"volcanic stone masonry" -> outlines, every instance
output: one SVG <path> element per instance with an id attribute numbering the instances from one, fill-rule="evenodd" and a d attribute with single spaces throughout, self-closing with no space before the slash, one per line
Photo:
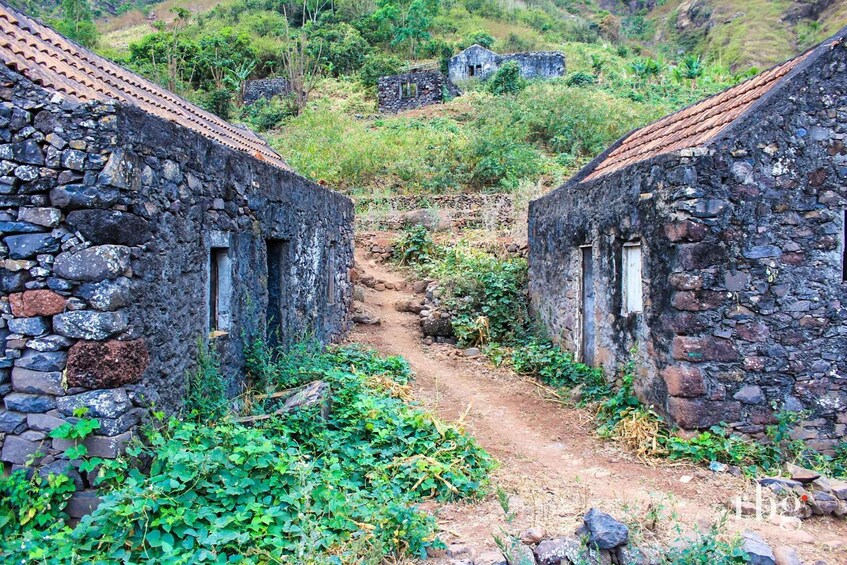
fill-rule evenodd
<path id="1" fill-rule="evenodd" d="M 378 78 L 378 104 L 380 112 L 393 113 L 445 102 L 446 98 L 461 95 L 460 90 L 442 73 L 438 71 L 418 71 Z"/>
<path id="2" fill-rule="evenodd" d="M 530 291 L 533 307 L 555 339 L 578 356 L 615 372 L 635 352 L 637 394 L 683 428 L 704 428 L 723 421 L 752 436 L 761 435 L 779 411 L 809 411 L 793 434 L 813 448 L 830 453 L 847 435 L 847 272 L 845 246 L 847 191 L 847 53 L 844 30 L 832 40 L 761 77 L 625 137 L 561 188 L 530 204 Z M 638 291 L 643 291 L 643 309 L 628 311 L 625 305 L 625 265 L 632 245 L 639 246 L 643 255 Z M 618 151 L 637 150 L 671 129 L 676 138 L 686 135 L 686 127 L 694 127 L 694 146 L 669 152 L 653 151 L 615 161 Z M 731 114 L 746 104 L 752 105 L 738 116 Z"/>
<path id="3" fill-rule="evenodd" d="M 283 77 L 271 77 L 271 78 L 251 80 L 245 83 L 243 91 L 243 102 L 246 104 L 251 104 L 261 99 L 270 99 L 276 96 L 282 96 L 291 93 L 290 81 Z"/>
<path id="4" fill-rule="evenodd" d="M 448 66 L 448 73 L 451 81 L 461 84 L 461 81 L 485 79 L 496 71 L 507 61 L 513 61 L 517 63 L 524 78 L 533 79 L 554 78 L 564 76 L 566 68 L 564 53 L 554 51 L 516 53 L 500 55 L 479 45 L 474 45 L 462 51 L 450 59 Z"/>
<path id="5" fill-rule="evenodd" d="M 326 342 L 345 332 L 352 293 L 348 270 L 352 265 L 352 202 L 290 172 L 125 103 L 95 101 L 82 103 L 36 85 L 4 65 L 0 65 L 0 313 L 0 344 L 5 353 L 0 360 L 0 458 L 14 469 L 35 461 L 44 473 L 65 470 L 67 441 L 49 438 L 50 431 L 73 418 L 75 408 L 85 408 L 102 426 L 85 441 L 90 456 L 114 457 L 130 439 L 133 428 L 151 408 L 172 413 L 182 406 L 186 374 L 194 368 L 198 343 L 209 334 L 227 375 L 242 367 L 244 343 L 269 333 L 272 340 L 287 341 L 309 333 Z M 232 393 L 241 383 L 231 382 Z"/>

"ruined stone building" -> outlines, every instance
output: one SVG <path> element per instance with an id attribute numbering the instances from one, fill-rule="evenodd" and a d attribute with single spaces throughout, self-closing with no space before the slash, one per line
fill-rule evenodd
<path id="1" fill-rule="evenodd" d="M 251 104 L 256 102 L 261 99 L 269 100 L 277 96 L 284 96 L 291 93 L 291 86 L 289 80 L 283 77 L 273 77 L 269 78 L 250 80 L 245 82 L 243 88 L 243 100 L 244 104 Z"/>
<path id="2" fill-rule="evenodd" d="M 799 434 L 815 448 L 829 450 L 847 429 L 847 257 L 845 253 L 845 218 L 847 203 L 847 50 L 844 31 L 816 48 L 739 85 L 623 137 L 560 188 L 531 203 L 529 218 L 531 298 L 534 310 L 557 341 L 583 362 L 615 370 L 634 352 L 638 395 L 683 428 L 701 428 L 724 421 L 755 435 L 774 420 L 774 409 L 812 412 Z"/>
<path id="3" fill-rule="evenodd" d="M 172 412 L 182 405 L 186 374 L 194 365 L 200 341 L 209 337 L 229 375 L 242 365 L 244 342 L 266 336 L 273 341 L 287 341 L 308 332 L 325 342 L 343 333 L 352 292 L 347 272 L 352 263 L 352 204 L 347 198 L 297 176 L 266 143 L 248 131 L 229 124 L 161 88 L 72 43 L 46 27 L 0 4 L 0 256 L 0 443 L 3 463 L 21 465 L 38 452 L 46 469 L 59 470 L 67 443 L 46 435 L 83 406 L 102 426 L 86 442 L 90 456 L 112 456 L 122 447 L 147 407 Z"/>
<path id="4" fill-rule="evenodd" d="M 540 78 L 552 78 L 564 76 L 566 67 L 564 54 L 554 51 L 519 53 L 501 55 L 479 45 L 474 45 L 462 51 L 450 59 L 448 69 L 449 78 L 454 82 L 458 82 L 470 80 L 483 80 L 498 70 L 501 65 L 508 61 L 515 61 L 521 69 L 522 76 L 527 79 Z"/>
<path id="5" fill-rule="evenodd" d="M 391 113 L 442 103 L 448 99 L 459 95 L 460 91 L 441 71 L 418 71 L 378 78 L 378 104 L 380 112 Z"/>

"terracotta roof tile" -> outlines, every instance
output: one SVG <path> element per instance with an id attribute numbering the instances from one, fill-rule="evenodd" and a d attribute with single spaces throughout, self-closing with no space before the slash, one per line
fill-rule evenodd
<path id="1" fill-rule="evenodd" d="M 736 120 L 755 102 L 776 85 L 786 75 L 809 55 L 810 51 L 760 74 L 740 84 L 659 120 L 630 134 L 593 169 L 582 181 L 588 181 L 662 154 L 698 147 L 713 138 L 728 125 Z"/>
<path id="2" fill-rule="evenodd" d="M 278 154 L 265 142 L 249 131 L 235 126 L 171 93 L 165 89 L 75 44 L 49 28 L 19 13 L 0 2 L 0 57 L 7 66 L 39 85 L 80 101 L 111 100 L 132 104 L 149 113 L 192 130 L 231 149 L 237 150 L 286 170 L 291 170 Z"/>

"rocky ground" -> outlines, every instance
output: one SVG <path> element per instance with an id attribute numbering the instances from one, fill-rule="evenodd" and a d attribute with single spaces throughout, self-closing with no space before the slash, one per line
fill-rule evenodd
<path id="1" fill-rule="evenodd" d="M 670 546 L 697 530 L 705 531 L 726 517 L 726 536 L 744 534 L 747 548 L 762 553 L 760 563 L 790 564 L 823 562 L 831 565 L 847 563 L 847 521 L 829 516 L 813 516 L 804 520 L 778 512 L 774 516 L 749 514 L 756 497 L 756 483 L 730 473 L 662 460 L 641 460 L 612 443 L 596 438 L 590 412 L 568 406 L 536 382 L 495 366 L 475 351 L 463 351 L 450 344 L 423 339 L 419 306 L 424 310 L 426 284 L 408 280 L 391 265 L 365 256 L 364 248 L 357 255 L 357 271 L 362 282 L 357 289 L 359 323 L 348 339 L 365 344 L 387 354 L 403 355 L 415 371 L 414 392 L 417 400 L 447 420 L 461 425 L 501 462 L 492 480 L 505 494 L 503 505 L 495 494 L 473 503 L 429 504 L 429 509 L 435 513 L 448 550 L 436 556 L 436 563 L 488 565 L 505 562 L 494 537 L 523 539 L 537 563 L 559 563 L 539 557 L 552 547 L 569 547 L 585 525 L 586 512 L 593 507 L 628 525 L 627 543 L 604 553 L 603 562 L 618 561 L 616 550 Z M 394 307 L 398 303 L 414 304 L 415 308 L 401 312 Z M 735 515 L 736 497 L 741 497 L 742 515 Z M 524 560 L 513 563 L 532 563 L 523 549 Z"/>

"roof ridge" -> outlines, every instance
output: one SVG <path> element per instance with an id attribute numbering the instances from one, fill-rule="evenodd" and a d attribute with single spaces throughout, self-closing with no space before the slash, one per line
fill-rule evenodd
<path id="1" fill-rule="evenodd" d="M 627 134 L 618 141 L 602 160 L 587 165 L 592 168 L 578 177 L 580 182 L 589 181 L 621 169 L 648 158 L 673 151 L 698 147 L 719 135 L 723 130 L 742 117 L 753 105 L 770 91 L 780 85 L 788 75 L 828 40 L 788 60 L 778 64 L 736 85 L 694 103 Z"/>
<path id="2" fill-rule="evenodd" d="M 18 12 L 0 0 L 0 57 L 8 66 L 41 86 L 85 102 L 96 100 L 110 100 L 131 104 L 153 115 L 192 130 L 231 149 L 237 150 L 286 170 L 290 170 L 286 163 L 267 143 L 250 130 L 239 128 L 189 102 L 178 95 L 74 43 L 43 24 Z"/>

